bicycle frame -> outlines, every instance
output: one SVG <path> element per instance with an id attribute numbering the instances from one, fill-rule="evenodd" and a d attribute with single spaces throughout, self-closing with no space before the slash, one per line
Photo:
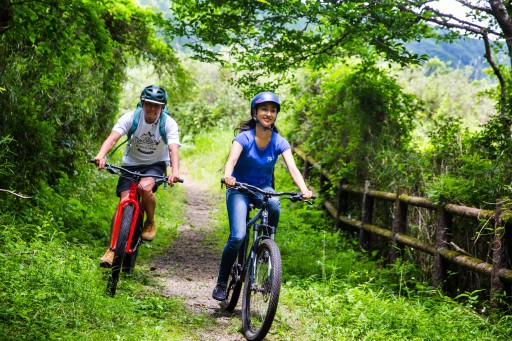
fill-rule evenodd
<path id="1" fill-rule="evenodd" d="M 112 250 L 115 248 L 119 231 L 121 220 L 122 213 L 125 206 L 130 205 L 130 204 L 134 206 L 134 211 L 132 220 L 131 224 L 130 231 L 126 245 L 126 253 L 131 254 L 135 250 L 131 248 L 134 233 L 138 219 L 137 218 L 141 211 L 140 207 L 140 203 L 138 193 L 138 185 L 135 181 L 130 184 L 129 196 L 125 199 L 120 202 L 117 208 L 115 215 L 115 223 L 113 228 L 111 241 L 110 246 Z"/>
<path id="2" fill-rule="evenodd" d="M 105 168 L 109 173 L 130 179 L 130 186 L 128 192 L 128 196 L 120 201 L 112 219 L 111 228 L 110 250 L 114 252 L 114 256 L 111 266 L 112 270 L 107 287 L 107 293 L 114 297 L 116 290 L 120 272 L 132 273 L 135 263 L 139 246 L 142 241 L 141 234 L 143 229 L 144 211 L 139 190 L 139 182 L 145 176 L 138 171 L 132 171 L 122 167 L 106 163 Z M 167 175 L 155 175 L 146 175 L 155 178 L 155 184 L 168 181 Z M 183 179 L 178 179 L 178 182 L 183 182 Z M 93 159 L 91 163 L 96 163 Z"/>

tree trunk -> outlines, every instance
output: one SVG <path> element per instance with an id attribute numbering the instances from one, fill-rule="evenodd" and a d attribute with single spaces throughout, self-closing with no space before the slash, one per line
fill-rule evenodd
<path id="1" fill-rule="evenodd" d="M 6 31 L 9 29 L 13 16 L 10 0 L 0 0 L 0 35 L 1 35 Z"/>

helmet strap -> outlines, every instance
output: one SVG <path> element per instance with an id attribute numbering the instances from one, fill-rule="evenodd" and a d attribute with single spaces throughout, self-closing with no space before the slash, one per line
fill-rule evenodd
<path id="1" fill-rule="evenodd" d="M 260 126 L 264 131 L 273 131 L 274 125 L 273 123 L 270 128 L 263 126 L 259 120 L 257 119 L 256 114 L 256 110 L 254 109 L 252 109 L 251 112 L 252 119 L 256 122 L 256 124 Z"/>

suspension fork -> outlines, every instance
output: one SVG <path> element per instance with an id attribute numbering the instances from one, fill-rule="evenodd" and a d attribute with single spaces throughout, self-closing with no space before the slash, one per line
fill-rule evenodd
<path id="1" fill-rule="evenodd" d="M 253 278 L 255 277 L 255 272 L 257 257 L 257 252 L 261 238 L 269 238 L 274 239 L 275 231 L 273 227 L 270 232 L 270 236 L 264 235 L 259 235 L 260 226 L 268 229 L 269 225 L 268 224 L 268 198 L 264 196 L 261 209 L 261 224 L 254 223 L 253 233 L 254 237 L 253 238 L 253 245 L 252 243 L 249 259 L 252 263 L 251 272 L 249 275 Z"/>
<path id="2" fill-rule="evenodd" d="M 124 207 L 131 204 L 134 208 L 134 210 L 131 222 L 130 230 L 126 247 L 126 253 L 132 253 L 133 249 L 131 248 L 132 240 L 137 221 L 138 216 L 140 212 L 140 209 L 137 195 L 138 191 L 138 184 L 133 181 L 130 185 L 129 196 L 125 199 L 120 202 L 117 208 L 115 215 L 115 220 L 114 227 L 112 232 L 110 248 L 111 250 L 115 249 L 116 244 L 120 226 L 122 214 Z"/>

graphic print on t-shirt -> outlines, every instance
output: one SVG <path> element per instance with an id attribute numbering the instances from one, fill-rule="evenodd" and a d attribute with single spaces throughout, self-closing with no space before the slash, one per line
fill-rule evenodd
<path id="1" fill-rule="evenodd" d="M 136 147 L 139 152 L 148 155 L 154 154 L 157 149 L 158 145 L 161 141 L 157 140 L 156 136 L 150 132 L 146 132 L 148 133 L 145 133 L 139 137 L 135 137 L 135 135 L 132 139 L 132 144 Z"/>

